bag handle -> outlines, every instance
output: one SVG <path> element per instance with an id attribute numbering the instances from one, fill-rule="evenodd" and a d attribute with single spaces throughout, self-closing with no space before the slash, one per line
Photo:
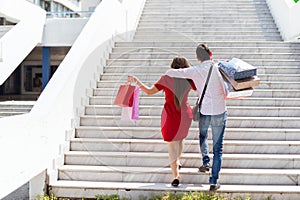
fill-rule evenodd
<path id="1" fill-rule="evenodd" d="M 212 72 L 213 65 L 212 63 L 208 73 L 208 76 L 205 83 L 201 96 L 199 103 L 199 114 L 200 112 L 201 106 L 204 96 L 204 95 L 206 91 L 209 80 Z M 199 101 L 199 98 L 198 99 Z"/>

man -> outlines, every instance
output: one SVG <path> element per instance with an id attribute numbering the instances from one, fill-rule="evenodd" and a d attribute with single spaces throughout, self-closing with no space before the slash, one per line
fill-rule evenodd
<path id="1" fill-rule="evenodd" d="M 208 129 L 211 125 L 213 144 L 213 155 L 212 172 L 209 180 L 210 186 L 210 190 L 214 191 L 220 188 L 220 185 L 218 181 L 219 177 L 219 172 L 221 168 L 222 162 L 223 145 L 224 135 L 227 117 L 226 110 L 226 101 L 225 103 L 226 96 L 224 83 L 221 75 L 216 66 L 213 66 L 211 74 L 203 100 L 200 112 L 201 112 L 199 122 L 199 138 L 200 148 L 202 155 L 202 160 L 203 164 L 199 168 L 199 172 L 208 172 L 210 164 L 208 141 Z M 199 44 L 196 50 L 196 54 L 197 58 L 200 63 L 196 66 L 184 69 L 171 69 L 166 72 L 166 75 L 173 77 L 184 78 L 188 78 L 193 80 L 196 86 L 199 98 L 200 99 L 208 74 L 210 67 L 215 63 L 211 60 L 212 54 L 208 47 L 204 44 Z"/>

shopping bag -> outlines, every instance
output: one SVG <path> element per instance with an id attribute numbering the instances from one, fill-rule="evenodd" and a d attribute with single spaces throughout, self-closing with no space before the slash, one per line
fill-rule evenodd
<path id="1" fill-rule="evenodd" d="M 132 111 L 132 120 L 138 120 L 139 118 L 139 87 L 136 86 L 134 92 L 133 102 Z"/>
<path id="2" fill-rule="evenodd" d="M 139 118 L 139 87 L 135 86 L 133 97 L 133 100 L 132 107 L 127 107 L 123 106 L 122 109 L 121 116 L 121 120 L 127 121 L 134 120 L 138 120 Z"/>
<path id="3" fill-rule="evenodd" d="M 123 107 L 132 107 L 133 103 L 133 102 L 135 87 L 137 87 L 129 84 L 124 84 L 126 85 L 120 85 L 120 86 L 114 101 L 114 105 L 117 105 Z"/>
<path id="4" fill-rule="evenodd" d="M 252 96 L 253 92 L 253 88 L 248 88 L 239 90 L 235 90 L 231 84 L 225 79 L 224 78 L 224 82 L 226 91 L 226 100 L 231 100 L 243 98 Z"/>
<path id="5" fill-rule="evenodd" d="M 258 75 L 257 74 L 257 68 L 242 60 L 237 58 L 233 58 L 227 62 L 225 61 L 220 61 L 218 64 L 221 69 L 228 75 L 233 79 L 235 80 L 247 78 Z"/>
<path id="6" fill-rule="evenodd" d="M 238 90 L 245 89 L 257 86 L 260 84 L 260 78 L 258 76 L 254 76 L 247 78 L 236 80 L 235 80 L 227 74 L 224 72 L 222 68 L 219 68 L 219 72 L 220 71 L 222 76 L 232 85 L 235 90 Z"/>
<path id="7" fill-rule="evenodd" d="M 121 120 L 124 121 L 130 121 L 132 117 L 132 107 L 122 107 L 121 114 Z"/>

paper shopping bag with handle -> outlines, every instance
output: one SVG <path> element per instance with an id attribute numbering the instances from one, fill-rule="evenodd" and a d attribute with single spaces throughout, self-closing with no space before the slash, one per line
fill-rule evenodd
<path id="1" fill-rule="evenodd" d="M 138 120 L 139 118 L 139 87 L 135 86 L 134 96 L 133 99 L 133 103 L 132 107 L 122 107 L 121 118 L 121 120 L 129 121 L 130 120 Z"/>
<path id="2" fill-rule="evenodd" d="M 126 85 L 120 85 L 119 89 L 114 101 L 114 104 L 119 106 L 122 107 L 132 107 L 133 103 L 134 94 L 135 88 L 135 86 L 128 84 L 124 84 Z"/>

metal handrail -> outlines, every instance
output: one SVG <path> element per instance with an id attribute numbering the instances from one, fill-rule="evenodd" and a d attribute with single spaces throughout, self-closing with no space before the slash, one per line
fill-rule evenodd
<path id="1" fill-rule="evenodd" d="M 93 13 L 95 11 L 51 11 L 46 13 L 47 14 L 47 18 L 55 17 L 62 18 L 71 18 L 90 17 Z"/>

